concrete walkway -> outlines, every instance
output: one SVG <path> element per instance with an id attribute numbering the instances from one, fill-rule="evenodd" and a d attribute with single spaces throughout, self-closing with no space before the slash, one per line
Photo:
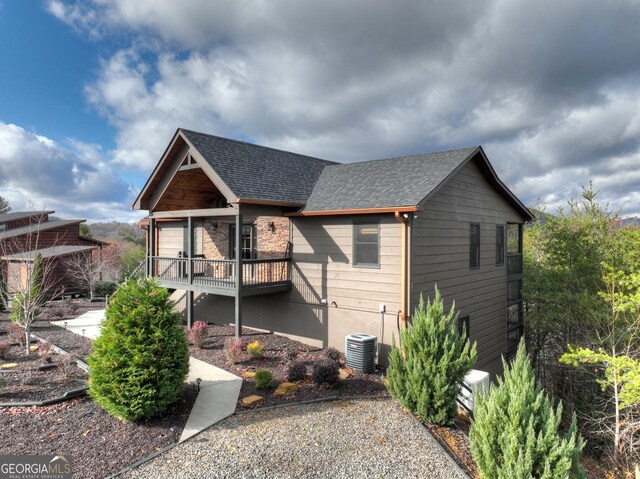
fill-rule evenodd
<path id="1" fill-rule="evenodd" d="M 242 378 L 190 356 L 189 361 L 189 372 L 185 382 L 196 382 L 197 377 L 201 379 L 200 390 L 179 441 L 182 442 L 234 413 L 242 384 Z M 51 323 L 77 334 L 93 339 L 98 337 L 100 330 L 100 323 L 104 318 L 106 309 L 87 312 L 75 319 L 67 321 L 55 321 Z"/>
<path id="2" fill-rule="evenodd" d="M 106 310 L 102 309 L 100 310 L 90 311 L 72 320 L 64 321 L 52 321 L 51 323 L 55 325 L 66 329 L 79 335 L 83 335 L 91 339 L 95 339 L 99 336 L 100 322 L 104 319 Z"/>

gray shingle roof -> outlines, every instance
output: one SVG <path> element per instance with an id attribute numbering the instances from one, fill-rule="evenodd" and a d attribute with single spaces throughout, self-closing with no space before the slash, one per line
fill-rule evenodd
<path id="1" fill-rule="evenodd" d="M 58 220 L 48 221 L 23 227 L 10 229 L 4 231 L 0 233 L 0 240 L 14 237 L 26 234 L 33 233 L 50 229 L 84 222 L 86 220 L 76 219 L 72 219 L 70 220 Z"/>
<path id="2" fill-rule="evenodd" d="M 472 147 L 464 149 L 355 163 L 325 166 L 302 211 L 316 211 L 416 206 L 478 148 Z"/>
<path id="3" fill-rule="evenodd" d="M 54 211 L 27 211 L 25 212 L 12 212 L 8 213 L 0 214 L 0 224 L 15 220 L 32 217 L 34 216 L 39 217 L 54 213 Z"/>
<path id="4" fill-rule="evenodd" d="M 97 246 L 67 245 L 60 245 L 62 246 L 57 246 L 45 248 L 38 250 L 34 250 L 7 255 L 2 257 L 2 259 L 13 260 L 33 260 L 37 252 L 40 252 L 43 258 L 54 257 L 92 250 L 97 248 Z"/>
<path id="5" fill-rule="evenodd" d="M 325 166 L 336 163 L 298 154 L 201 133 L 189 130 L 179 129 L 220 177 L 229 189 L 239 198 L 269 200 L 297 203 L 304 203 L 310 195 L 316 181 Z"/>

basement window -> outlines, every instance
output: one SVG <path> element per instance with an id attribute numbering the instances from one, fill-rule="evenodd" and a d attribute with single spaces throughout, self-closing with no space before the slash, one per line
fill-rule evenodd
<path id="1" fill-rule="evenodd" d="M 379 221 L 363 221 L 354 221 L 353 232 L 353 265 L 359 267 L 379 268 L 380 264 L 380 226 Z"/>

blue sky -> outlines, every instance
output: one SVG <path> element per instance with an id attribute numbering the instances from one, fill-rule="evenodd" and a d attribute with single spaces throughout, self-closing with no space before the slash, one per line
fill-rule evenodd
<path id="1" fill-rule="evenodd" d="M 0 61 L 5 67 L 0 90 L 0 117 L 4 122 L 13 123 L 52 138 L 62 139 L 72 136 L 89 143 L 98 143 L 108 150 L 116 147 L 113 139 L 116 130 L 101 118 L 87 105 L 83 93 L 84 86 L 92 80 L 100 65 L 100 58 L 108 57 L 117 45 L 110 42 L 94 42 L 75 32 L 45 10 L 43 3 L 36 1 L 14 1 L 3 1 L 0 8 Z"/>
<path id="2" fill-rule="evenodd" d="M 184 127 L 338 161 L 358 161 L 482 144 L 502 180 L 528 205 L 541 200 L 553 211 L 592 179 L 603 200 L 628 215 L 640 214 L 640 30 L 640 5 L 632 0 L 615 2 L 495 0 L 474 4 L 457 4 L 442 0 L 372 3 L 366 0 L 302 2 L 292 0 L 250 1 L 183 0 L 179 2 L 157 2 L 153 0 L 17 1 L 0 0 L 0 191 L 18 210 L 30 204 L 57 210 L 60 216 L 132 221 L 141 216 L 129 207 L 177 127 Z"/>

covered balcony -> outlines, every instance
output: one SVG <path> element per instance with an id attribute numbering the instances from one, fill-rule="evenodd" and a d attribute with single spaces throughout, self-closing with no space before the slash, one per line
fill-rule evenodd
<path id="1" fill-rule="evenodd" d="M 239 290 L 242 296 L 281 292 L 291 289 L 290 276 L 290 258 L 254 259 L 246 259 L 241 262 L 242 274 L 237 275 L 238 265 L 236 260 L 195 258 L 168 257 L 154 256 L 151 260 L 151 274 L 164 286 L 175 289 L 193 290 L 203 292 L 228 296 L 235 296 Z"/>

